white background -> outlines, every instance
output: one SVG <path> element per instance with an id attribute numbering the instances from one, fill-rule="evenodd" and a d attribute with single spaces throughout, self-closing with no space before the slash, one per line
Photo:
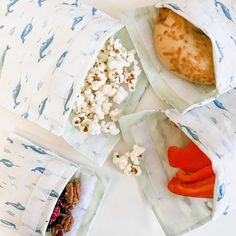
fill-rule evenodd
<path id="1" fill-rule="evenodd" d="M 134 177 L 127 177 L 121 174 L 113 167 L 110 158 L 100 171 L 111 176 L 113 181 L 108 192 L 103 205 L 98 214 L 91 230 L 90 236 L 164 236 L 163 232 L 148 204 L 145 200 Z M 27 122 L 16 116 L 0 108 L 0 120 L 1 136 L 6 132 L 14 130 L 41 145 L 51 149 L 56 152 L 76 162 L 85 162 L 82 157 L 69 146 L 60 138 L 54 136 L 42 129 L 29 122 Z M 226 216 L 222 217 L 190 233 L 185 236 L 222 236 L 222 234 L 226 236 L 235 236 L 236 232 L 234 225 L 236 221 L 236 211 Z M 127 9 L 155 3 L 155 0 L 85 0 L 86 3 L 93 5 L 113 16 L 118 18 L 122 11 Z M 162 104 L 150 88 L 145 97 L 139 106 L 139 110 L 156 108 Z M 0 236 L 15 236 L 17 235 L 13 232 L 0 227 Z M 126 151 L 125 145 L 121 142 L 115 150 Z"/>

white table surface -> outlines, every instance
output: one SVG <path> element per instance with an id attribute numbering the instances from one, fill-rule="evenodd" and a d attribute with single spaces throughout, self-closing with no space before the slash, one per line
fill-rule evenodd
<path id="1" fill-rule="evenodd" d="M 100 171 L 111 176 L 113 180 L 102 207 L 99 212 L 96 218 L 93 226 L 90 232 L 90 236 L 165 236 L 151 209 L 142 194 L 134 177 L 127 177 L 118 172 L 113 166 L 109 158 L 104 166 Z M 0 134 L 14 130 L 21 134 L 42 145 L 76 162 L 85 162 L 82 157 L 69 146 L 61 139 L 50 134 L 46 131 L 0 108 Z M 236 231 L 235 226 L 236 212 L 233 212 L 228 215 L 220 218 L 191 232 L 186 234 L 186 236 L 222 236 L 223 233 L 226 236 L 236 236 Z M 88 4 L 93 5 L 113 16 L 118 18 L 120 13 L 125 10 L 130 8 L 148 5 L 156 2 L 152 0 L 83 0 Z M 161 106 L 161 102 L 150 87 L 141 103 L 138 110 L 151 109 Z M 0 226 L 0 236 L 17 236 L 17 234 Z M 124 144 L 121 142 L 115 149 L 121 151 L 126 149 Z"/>

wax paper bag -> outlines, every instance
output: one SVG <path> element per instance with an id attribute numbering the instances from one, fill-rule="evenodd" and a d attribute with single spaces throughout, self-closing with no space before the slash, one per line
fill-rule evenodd
<path id="1" fill-rule="evenodd" d="M 153 88 L 157 94 L 180 112 L 185 112 L 195 107 L 203 105 L 214 99 L 217 95 L 222 94 L 227 91 L 236 86 L 236 73 L 235 69 L 236 64 L 234 58 L 236 50 L 236 35 L 235 18 L 236 12 L 234 5 L 234 1 L 230 0 L 216 1 L 218 0 L 207 0 L 203 1 L 193 0 L 188 1 L 176 0 L 160 0 L 155 6 L 151 6 L 130 10 L 124 13 L 121 17 L 129 32 L 140 58 L 145 72 Z M 161 64 L 155 52 L 153 40 L 154 29 L 156 18 L 159 13 L 159 9 L 164 7 L 168 8 L 182 16 L 204 32 L 211 40 L 213 51 L 213 59 L 216 84 L 213 86 L 198 85 L 179 78 L 172 73 Z"/>
<path id="2" fill-rule="evenodd" d="M 143 174 L 138 179 L 141 187 L 156 216 L 167 235 L 178 235 L 191 230 L 221 215 L 225 215 L 236 207 L 236 192 L 235 171 L 236 157 L 235 117 L 236 107 L 234 102 L 236 97 L 236 90 L 231 90 L 207 105 L 193 110 L 183 115 L 172 109 L 165 111 L 148 111 L 125 116 L 120 119 L 120 123 L 125 141 L 130 147 L 136 143 L 146 148 L 145 157 L 142 166 Z M 169 165 L 167 157 L 167 149 L 171 146 L 177 146 L 181 147 L 187 145 L 191 139 L 210 159 L 216 176 L 213 200 L 196 198 L 184 197 L 172 194 L 167 187 L 168 182 L 175 174 L 177 170 Z"/>
<path id="3" fill-rule="evenodd" d="M 118 20 L 112 18 L 93 7 L 91 7 L 76 0 L 33 1 L 28 0 L 24 1 L 0 1 L 0 8 L 0 105 L 7 109 L 20 115 L 24 118 L 34 122 L 39 125 L 56 134 L 64 137 L 66 141 L 80 151 L 84 156 L 94 160 L 95 163 L 101 165 L 119 138 L 119 136 L 113 138 L 109 136 L 101 137 L 89 137 L 80 133 L 76 128 L 72 127 L 69 118 L 74 104 L 80 88 L 83 84 L 85 76 L 95 61 L 99 52 L 103 47 L 106 41 L 123 27 Z M 142 74 L 135 93 L 127 100 L 126 105 L 134 109 L 139 99 L 142 95 L 147 84 L 144 74 Z M 94 152 L 93 143 L 99 140 L 106 140 L 101 145 L 101 150 Z M 131 47 L 129 39 L 124 29 L 118 35 Z"/>
<path id="4" fill-rule="evenodd" d="M 66 235 L 70 236 L 75 235 L 85 235 L 87 234 L 97 210 L 103 198 L 109 180 L 86 167 L 76 165 L 46 150 L 15 134 L 12 134 L 7 137 L 4 149 L 1 153 L 0 166 L 1 183 L 0 184 L 1 189 L 0 204 L 1 213 L 0 214 L 0 224 L 5 227 L 15 230 L 24 235 L 45 235 L 47 226 L 50 218 L 59 196 L 69 181 L 75 177 L 80 179 L 81 187 L 81 199 L 79 205 L 72 211 L 75 217 L 74 230 Z M 48 232 L 46 235 L 51 235 Z"/>

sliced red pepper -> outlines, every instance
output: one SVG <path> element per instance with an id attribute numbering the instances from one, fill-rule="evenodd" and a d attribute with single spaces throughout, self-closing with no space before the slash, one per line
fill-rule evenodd
<path id="1" fill-rule="evenodd" d="M 199 170 L 206 166 L 211 165 L 211 162 L 207 156 L 192 142 L 185 147 L 181 148 L 174 146 L 170 147 L 168 150 L 168 157 L 169 163 L 172 167 L 179 168 L 187 172 L 194 172 Z"/>
<path id="2" fill-rule="evenodd" d="M 215 174 L 213 170 L 211 165 L 204 167 L 201 169 L 193 173 L 186 172 L 182 170 L 179 170 L 176 175 L 176 178 L 183 182 L 188 183 L 195 182 L 208 178 L 212 176 L 215 176 Z"/>
<path id="3" fill-rule="evenodd" d="M 195 183 L 184 183 L 178 179 L 177 178 L 173 178 L 169 183 L 168 185 L 168 189 L 173 193 L 184 196 L 202 198 L 213 198 L 214 187 L 215 181 L 215 176 L 211 176 L 213 177 L 210 177 L 201 181 L 199 181 Z"/>

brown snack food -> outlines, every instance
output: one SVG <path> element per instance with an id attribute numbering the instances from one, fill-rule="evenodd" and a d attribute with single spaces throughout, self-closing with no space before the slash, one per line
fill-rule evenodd
<path id="1" fill-rule="evenodd" d="M 182 17 L 169 9 L 165 8 L 161 8 L 156 22 L 154 36 L 154 43 L 157 55 L 162 64 L 166 66 L 171 71 L 176 75 L 191 82 L 204 85 L 211 85 L 215 84 L 214 67 L 213 62 L 212 45 L 210 39 L 199 29 Z"/>
<path id="2" fill-rule="evenodd" d="M 80 181 L 77 179 L 73 180 L 75 181 L 69 183 L 66 187 L 66 190 L 65 197 L 67 201 L 70 206 L 74 206 L 78 204 L 80 200 Z M 68 208 L 64 207 L 67 209 L 70 209 Z"/>
<path id="3" fill-rule="evenodd" d="M 74 219 L 72 215 L 67 215 L 69 216 L 65 216 L 63 219 L 61 224 L 63 228 L 63 232 L 65 233 L 70 232 L 74 223 Z"/>
<path id="4" fill-rule="evenodd" d="M 51 232 L 52 236 L 63 236 L 63 232 L 64 233 L 70 232 L 74 223 L 74 219 L 71 212 L 76 206 L 79 203 L 80 199 L 80 180 L 77 178 L 72 181 L 68 183 L 66 187 L 60 196 L 55 207 L 50 220 L 47 230 Z"/>

